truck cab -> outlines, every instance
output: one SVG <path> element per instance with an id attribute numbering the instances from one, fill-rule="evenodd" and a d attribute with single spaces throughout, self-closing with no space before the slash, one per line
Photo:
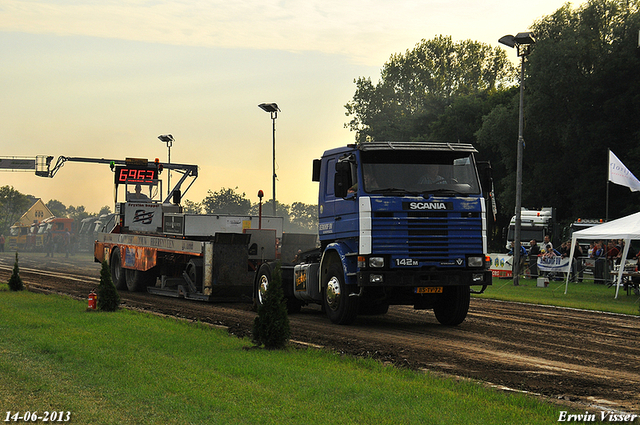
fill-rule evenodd
<path id="1" fill-rule="evenodd" d="M 540 248 L 544 250 L 544 236 L 549 236 L 552 242 L 556 243 L 557 226 L 555 208 L 551 207 L 544 207 L 539 210 L 528 209 L 523 207 L 521 210 L 521 244 L 527 247 L 530 240 L 535 240 Z M 516 216 L 512 216 L 507 234 L 506 243 L 506 249 L 510 250 L 515 237 L 515 228 Z"/>
<path id="2" fill-rule="evenodd" d="M 433 308 L 437 318 L 442 324 L 457 325 L 463 321 L 468 311 L 471 285 L 479 285 L 484 288 L 492 282 L 487 257 L 487 233 L 486 204 L 474 158 L 475 148 L 468 144 L 428 142 L 369 142 L 330 150 L 314 163 L 314 180 L 319 181 L 319 229 L 320 251 L 317 287 L 312 290 L 321 297 L 327 314 L 334 323 L 344 324 L 352 322 L 358 314 L 384 313 L 390 305 L 412 305 L 417 309 Z M 295 297 L 305 301 L 312 297 L 307 287 L 296 288 Z"/>

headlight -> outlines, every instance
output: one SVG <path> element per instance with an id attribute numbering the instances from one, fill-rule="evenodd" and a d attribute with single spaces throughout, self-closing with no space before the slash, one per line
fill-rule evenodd
<path id="1" fill-rule="evenodd" d="M 484 266 L 484 256 L 480 256 L 476 257 L 468 257 L 468 266 L 471 267 L 475 268 L 479 268 Z"/>
<path id="2" fill-rule="evenodd" d="M 384 267 L 384 258 L 382 257 L 370 257 L 369 260 L 369 267 L 374 268 L 380 268 Z"/>

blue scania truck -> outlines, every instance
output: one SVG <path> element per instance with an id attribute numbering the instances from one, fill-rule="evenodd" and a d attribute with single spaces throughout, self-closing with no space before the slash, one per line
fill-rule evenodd
<path id="1" fill-rule="evenodd" d="M 313 163 L 313 180 L 319 182 L 318 211 L 319 215 L 318 246 L 298 254 L 294 262 L 279 262 L 282 284 L 289 311 L 294 312 L 309 303 L 321 304 L 332 323 L 349 325 L 360 315 L 385 314 L 390 305 L 412 305 L 416 309 L 433 309 L 436 318 L 443 325 L 454 326 L 463 322 L 467 314 L 473 285 L 485 290 L 492 280 L 488 256 L 488 196 L 484 195 L 490 191 L 490 173 L 478 165 L 475 158 L 476 149 L 471 144 L 432 142 L 368 142 L 330 150 Z M 254 297 L 257 303 L 263 303 L 276 263 L 265 263 L 260 266 L 254 282 Z"/>

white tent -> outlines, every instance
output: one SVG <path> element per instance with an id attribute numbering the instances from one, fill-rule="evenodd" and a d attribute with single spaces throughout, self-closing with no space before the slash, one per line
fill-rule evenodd
<path id="1" fill-rule="evenodd" d="M 573 233 L 570 255 L 570 262 L 573 258 L 576 240 L 580 239 L 597 240 L 624 239 L 625 243 L 622 255 L 623 260 L 627 258 L 631 240 L 640 239 L 640 212 L 622 218 L 598 225 L 579 231 Z M 617 298 L 619 287 L 624 269 L 624 261 L 622 261 L 619 269 L 617 281 L 615 298 Z M 565 292 L 566 295 L 568 287 L 569 273 L 567 273 Z"/>

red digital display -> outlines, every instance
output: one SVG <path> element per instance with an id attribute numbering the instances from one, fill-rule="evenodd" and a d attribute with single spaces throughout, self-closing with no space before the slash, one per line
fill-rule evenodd
<path id="1" fill-rule="evenodd" d="M 158 177 L 158 172 L 156 168 L 139 168 L 133 167 L 119 166 L 115 168 L 115 184 L 132 183 L 152 184 Z"/>

